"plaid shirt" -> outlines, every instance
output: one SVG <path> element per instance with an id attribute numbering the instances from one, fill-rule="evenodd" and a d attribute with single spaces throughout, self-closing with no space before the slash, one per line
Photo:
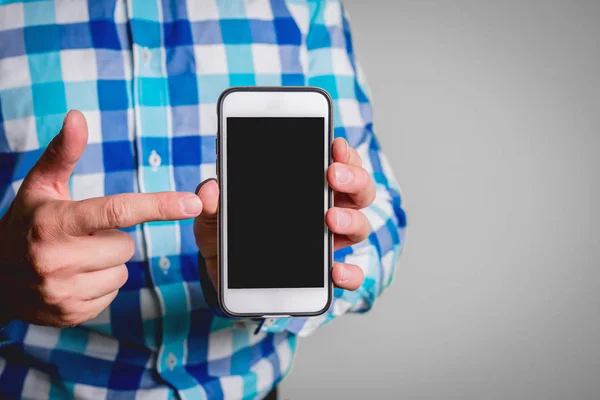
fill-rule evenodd
<path id="1" fill-rule="evenodd" d="M 212 399 L 262 398 L 289 370 L 299 336 L 307 335 L 345 312 L 365 312 L 390 283 L 403 240 L 405 222 L 398 186 L 374 136 L 368 91 L 354 55 L 347 16 L 338 1 L 144 0 L 84 0 L 28 1 L 0 0 L 0 216 L 7 210 L 25 175 L 57 132 L 68 109 L 79 109 L 87 116 L 90 141 L 69 183 L 74 200 L 128 192 L 193 191 L 199 182 L 215 175 L 216 100 L 223 90 L 233 85 L 311 85 L 325 88 L 334 99 L 335 137 L 344 137 L 360 152 L 366 170 L 372 173 L 377 189 L 376 201 L 365 210 L 373 231 L 366 241 L 335 252 L 335 260 L 357 264 L 365 270 L 365 283 L 355 292 L 336 289 L 333 304 L 325 315 L 308 318 L 285 318 L 263 321 L 238 321 L 221 316 L 208 304 L 198 276 L 198 253 L 190 220 L 143 224 L 127 230 L 136 241 L 136 254 L 128 264 L 129 279 L 109 308 L 93 320 L 74 328 L 60 329 L 11 321 L 0 334 L 0 398 L 152 398 Z M 289 252 L 302 251 L 301 241 Z"/>

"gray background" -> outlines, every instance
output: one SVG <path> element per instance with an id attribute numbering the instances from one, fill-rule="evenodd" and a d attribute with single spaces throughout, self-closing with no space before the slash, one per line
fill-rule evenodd
<path id="1" fill-rule="evenodd" d="M 409 222 L 407 244 L 392 285 L 368 315 L 345 316 L 300 342 L 298 355 L 288 379 L 282 385 L 283 398 L 294 400 L 333 398 L 374 399 L 600 399 L 600 284 L 598 189 L 600 126 L 600 1 L 379 1 L 349 0 L 345 2 L 350 13 L 357 52 L 369 80 L 375 104 L 375 128 L 400 180 Z"/>

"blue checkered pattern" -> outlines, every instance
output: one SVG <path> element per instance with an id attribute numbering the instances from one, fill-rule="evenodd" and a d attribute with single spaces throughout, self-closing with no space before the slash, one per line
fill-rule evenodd
<path id="1" fill-rule="evenodd" d="M 405 220 L 396 181 L 373 133 L 370 96 L 353 50 L 347 16 L 338 1 L 146 0 L 82 0 L 28 1 L 0 0 L 0 216 L 7 210 L 25 175 L 57 132 L 68 109 L 80 109 L 87 118 L 91 138 L 70 182 L 74 200 L 126 192 L 193 191 L 199 182 L 215 175 L 216 100 L 223 90 L 233 85 L 309 85 L 323 87 L 334 98 L 335 136 L 346 138 L 358 151 L 377 185 L 376 202 L 365 210 L 373 229 L 367 241 L 335 252 L 335 260 L 361 265 L 367 279 L 356 292 L 335 289 L 335 299 L 328 313 L 318 317 L 243 322 L 221 317 L 206 302 L 198 276 L 198 253 L 192 231 L 192 221 L 147 223 L 128 230 L 138 245 L 134 258 L 128 263 L 129 279 L 109 309 L 90 322 L 68 330 L 10 322 L 0 334 L 0 398 L 126 398 L 239 399 L 262 398 L 289 370 L 299 336 L 305 336 L 344 313 L 367 311 L 390 282 L 403 243 Z"/>

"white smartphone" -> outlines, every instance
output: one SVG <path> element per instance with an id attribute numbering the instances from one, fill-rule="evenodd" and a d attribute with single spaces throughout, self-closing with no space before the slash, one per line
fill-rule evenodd
<path id="1" fill-rule="evenodd" d="M 332 192 L 326 180 L 326 171 L 331 162 L 332 126 L 333 110 L 331 98 L 323 89 L 311 87 L 233 87 L 222 93 L 218 101 L 217 170 L 220 192 L 218 234 L 218 295 L 220 307 L 225 314 L 235 317 L 315 316 L 325 312 L 330 306 L 333 290 L 331 276 L 333 246 L 332 235 L 325 223 L 325 214 L 332 205 Z"/>

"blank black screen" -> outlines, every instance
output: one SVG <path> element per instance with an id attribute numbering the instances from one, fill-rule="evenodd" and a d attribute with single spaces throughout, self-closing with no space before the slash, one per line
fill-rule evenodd
<path id="1" fill-rule="evenodd" d="M 228 117 L 227 122 L 227 203 L 228 287 L 233 289 L 250 288 L 279 288 L 324 287 L 324 193 L 325 187 L 324 158 L 325 118 L 264 118 Z"/>

